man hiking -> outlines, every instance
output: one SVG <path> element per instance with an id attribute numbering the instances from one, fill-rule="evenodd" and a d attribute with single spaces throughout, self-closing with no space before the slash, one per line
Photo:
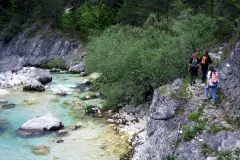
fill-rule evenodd
<path id="1" fill-rule="evenodd" d="M 202 73 L 202 80 L 201 78 L 203 84 L 204 83 L 205 83 L 207 76 L 209 64 L 211 64 L 213 62 L 210 56 L 209 55 L 209 51 L 205 51 L 205 53 L 202 57 L 201 55 L 200 61 L 202 62 L 200 62 Z"/>
<path id="2" fill-rule="evenodd" d="M 208 94 L 210 87 L 212 90 L 212 105 L 214 105 L 216 101 L 217 88 L 219 80 L 218 79 L 218 74 L 214 67 L 211 66 L 207 75 L 207 85 L 205 89 L 205 99 L 208 99 Z"/>
<path id="3" fill-rule="evenodd" d="M 194 52 L 192 56 L 189 61 L 188 70 L 190 73 L 190 84 L 191 86 L 196 83 L 197 75 L 198 77 L 199 67 L 200 59 L 198 57 L 198 53 L 195 49 Z"/>

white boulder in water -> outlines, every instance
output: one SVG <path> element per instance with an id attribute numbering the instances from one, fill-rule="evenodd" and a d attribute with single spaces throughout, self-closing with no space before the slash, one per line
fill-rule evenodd
<path id="1" fill-rule="evenodd" d="M 0 89 L 0 96 L 4 96 L 9 94 L 9 91 L 2 89 Z"/>
<path id="2" fill-rule="evenodd" d="M 56 117 L 51 114 L 48 114 L 48 115 L 37 118 L 36 118 L 29 120 L 23 124 L 19 130 L 34 132 L 39 132 L 52 131 L 56 131 L 62 129 L 64 127 L 61 121 Z"/>
<path id="3" fill-rule="evenodd" d="M 64 96 L 68 95 L 68 94 L 67 90 L 63 89 L 57 89 L 52 91 L 57 95 Z"/>
<path id="4" fill-rule="evenodd" d="M 29 80 L 33 80 L 37 81 L 42 84 L 40 85 L 45 85 L 50 82 L 52 81 L 52 77 L 49 71 L 50 70 L 46 70 L 32 67 L 23 67 L 22 69 L 17 72 L 12 73 L 14 72 L 11 71 L 3 72 L 0 73 L 0 88 L 10 88 L 16 85 L 25 84 L 29 82 Z M 32 87 L 30 87 L 33 91 L 36 91 L 36 89 L 32 89 Z M 42 87 L 39 88 L 41 88 L 40 90 L 42 91 Z"/>

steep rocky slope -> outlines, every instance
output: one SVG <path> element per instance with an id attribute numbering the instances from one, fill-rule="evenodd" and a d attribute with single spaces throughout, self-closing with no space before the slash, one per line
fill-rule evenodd
<path id="1" fill-rule="evenodd" d="M 78 65 L 81 60 L 81 58 L 85 53 L 83 45 L 74 39 L 64 38 L 64 36 L 60 33 L 53 32 L 47 25 L 41 28 L 36 28 L 36 26 L 32 26 L 29 32 L 25 31 L 14 37 L 11 41 L 7 42 L 0 38 L 0 72 L 4 72 L 9 70 L 16 71 L 20 70 L 25 65 L 37 66 L 47 62 L 53 59 L 63 59 L 67 67 L 74 65 Z"/>
<path id="2" fill-rule="evenodd" d="M 164 160 L 168 159 L 170 160 L 174 159 L 181 160 L 214 160 L 223 158 L 223 159 L 227 158 L 232 160 L 236 160 L 240 158 L 240 131 L 238 122 L 232 123 L 233 118 L 229 119 L 227 110 L 231 110 L 232 104 L 228 101 L 222 101 L 222 96 L 217 97 L 219 98 L 217 106 L 212 106 L 210 102 L 203 100 L 203 92 L 204 88 L 198 81 L 195 87 L 191 87 L 177 79 L 172 85 L 165 86 L 155 91 L 152 103 L 150 107 L 150 113 L 146 128 L 135 137 L 133 144 L 134 147 L 132 160 Z"/>
<path id="3" fill-rule="evenodd" d="M 225 94 L 225 95 L 231 99 L 234 99 L 235 103 L 235 108 L 237 112 L 238 110 L 238 114 L 240 114 L 240 72 L 240 40 L 236 45 L 234 49 L 226 60 L 219 64 L 217 68 L 219 72 L 220 78 L 220 84 L 219 82 L 220 87 Z M 230 68 L 226 67 L 226 64 L 230 64 Z"/>
<path id="4" fill-rule="evenodd" d="M 172 85 L 167 85 L 155 90 L 151 106 L 146 128 L 136 136 L 133 142 L 133 160 L 144 160 L 148 159 L 155 160 L 208 160 L 227 159 L 236 160 L 240 159 L 240 112 L 239 108 L 240 104 L 240 49 L 240 42 L 237 42 L 235 48 L 227 59 L 217 65 L 220 80 L 217 98 L 217 104 L 214 106 L 211 105 L 210 100 L 204 100 L 204 87 L 198 81 L 194 87 L 190 87 L 187 83 L 177 79 Z"/>

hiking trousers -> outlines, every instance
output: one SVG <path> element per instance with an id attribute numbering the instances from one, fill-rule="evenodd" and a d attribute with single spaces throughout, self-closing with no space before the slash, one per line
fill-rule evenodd
<path id="1" fill-rule="evenodd" d="M 190 84 L 191 86 L 195 84 L 196 83 L 197 75 L 191 74 L 190 75 Z"/>
<path id="2" fill-rule="evenodd" d="M 217 87 L 218 86 L 209 86 L 205 88 L 205 97 L 208 98 L 208 94 L 210 87 L 212 90 L 212 102 L 215 103 L 216 101 Z"/>
<path id="3" fill-rule="evenodd" d="M 202 69 L 202 80 L 201 78 L 202 82 L 205 82 L 207 78 L 207 76 L 208 70 L 206 69 Z"/>

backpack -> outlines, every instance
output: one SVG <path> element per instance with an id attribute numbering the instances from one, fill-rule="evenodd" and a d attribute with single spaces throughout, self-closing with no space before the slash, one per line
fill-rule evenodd
<path id="1" fill-rule="evenodd" d="M 198 59 L 196 58 L 192 58 L 192 60 L 191 67 L 195 67 L 196 68 L 198 64 Z"/>
<path id="2" fill-rule="evenodd" d="M 216 71 L 212 71 L 210 75 L 210 79 L 213 84 L 217 84 L 219 80 L 218 79 L 218 73 Z"/>
<path id="3" fill-rule="evenodd" d="M 202 56 L 201 64 L 206 64 L 207 56 Z"/>

